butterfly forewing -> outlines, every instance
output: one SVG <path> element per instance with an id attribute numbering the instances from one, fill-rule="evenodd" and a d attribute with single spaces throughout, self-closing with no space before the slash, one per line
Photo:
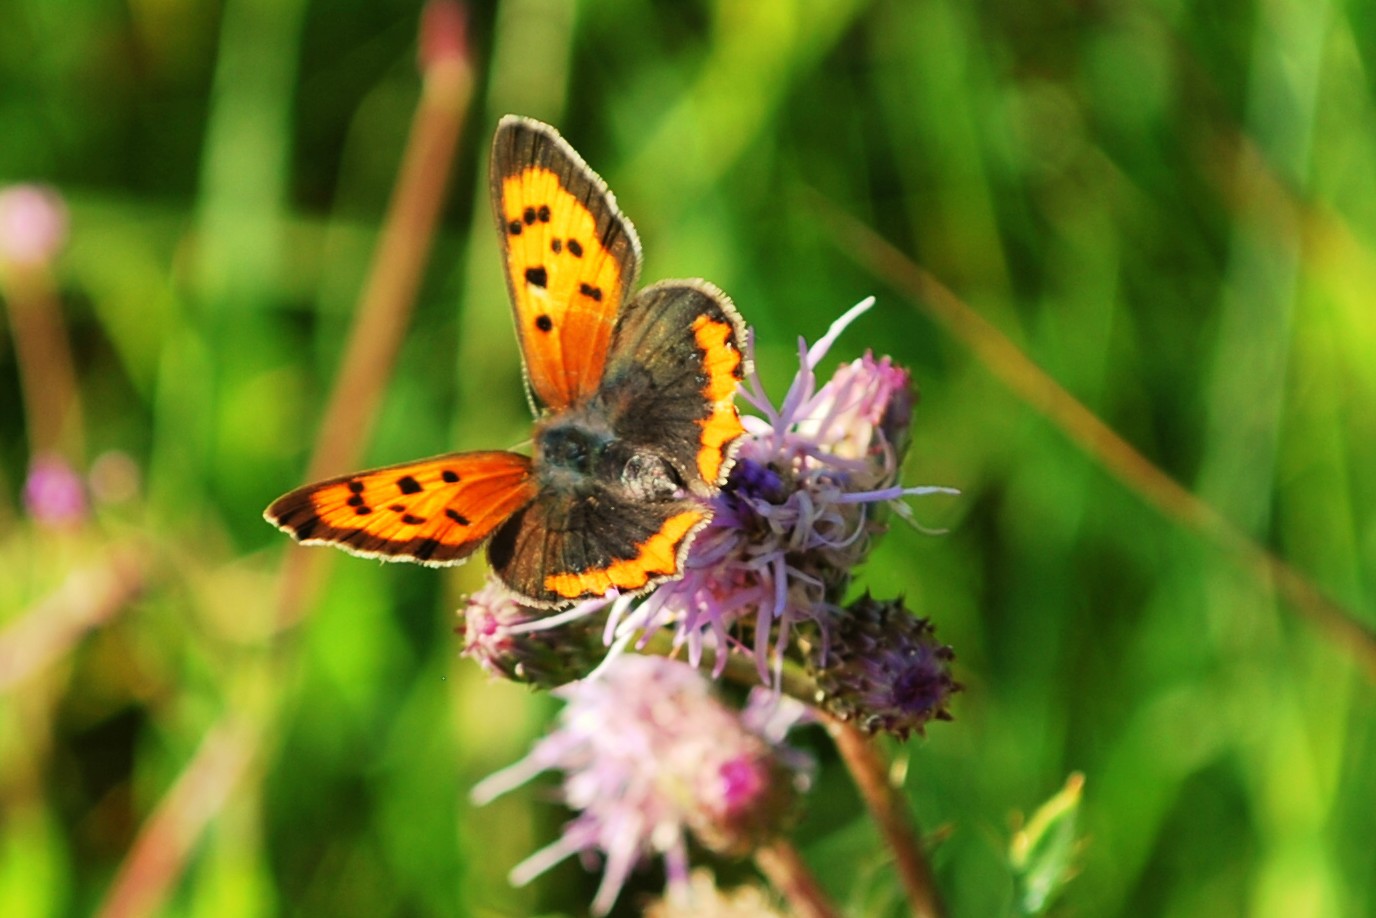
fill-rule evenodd
<path id="1" fill-rule="evenodd" d="M 619 309 L 635 283 L 640 263 L 640 244 L 632 226 L 619 210 L 608 187 L 552 127 L 524 118 L 508 116 L 501 120 L 494 141 L 491 163 L 492 195 L 527 381 L 540 408 L 565 409 L 598 388 Z"/>
<path id="2" fill-rule="evenodd" d="M 267 519 L 305 544 L 332 544 L 358 555 L 439 565 L 456 563 L 468 557 L 503 522 L 535 497 L 530 458 L 509 452 L 495 451 L 453 454 L 357 473 L 302 487 L 276 500 L 264 514 Z"/>

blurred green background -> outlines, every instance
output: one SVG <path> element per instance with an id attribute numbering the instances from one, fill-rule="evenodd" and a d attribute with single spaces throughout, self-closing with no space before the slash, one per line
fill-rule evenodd
<path id="1" fill-rule="evenodd" d="M 1052 911 L 1078 915 L 1350 916 L 1376 913 L 1376 692 L 1351 643 L 1320 632 L 1279 599 L 1269 581 L 1113 477 L 905 290 L 854 258 L 866 244 L 833 215 L 847 212 L 924 266 L 1139 450 L 1370 625 L 1376 536 L 1376 6 L 1359 2 L 968 3 L 955 0 L 769 0 L 722 2 L 514 0 L 468 8 L 474 95 L 414 317 L 360 461 L 372 464 L 521 441 L 529 427 L 487 203 L 484 154 L 497 118 L 510 110 L 552 121 L 608 181 L 645 242 L 645 279 L 704 275 L 728 291 L 757 333 L 759 370 L 777 394 L 796 368 L 796 344 L 871 292 L 879 303 L 840 340 L 831 362 L 874 348 L 911 367 L 922 392 L 905 480 L 960 487 L 962 496 L 918 501 L 917 518 L 944 537 L 896 527 L 859 578 L 879 596 L 903 595 L 957 651 L 956 720 L 901 748 L 907 789 L 954 916 L 1013 914 L 1015 891 L 1006 851 L 1014 826 L 1077 771 L 1085 774 L 1077 873 Z M 269 500 L 302 482 L 422 86 L 415 63 L 418 4 L 384 0 L 11 0 L 0 6 L 0 182 L 47 182 L 66 200 L 71 234 L 50 275 L 76 368 L 85 431 L 70 460 L 116 479 L 83 526 L 55 530 L 28 519 L 20 499 L 32 448 L 9 318 L 0 333 L 0 914 L 134 914 L 507 915 L 584 912 L 597 877 L 569 863 L 522 891 L 508 888 L 504 872 L 555 835 L 565 815 L 535 788 L 474 811 L 465 795 L 476 779 L 522 755 L 555 709 L 546 697 L 490 681 L 458 655 L 454 610 L 482 575 L 477 564 L 449 572 L 332 556 L 317 568 L 319 590 L 294 628 L 274 626 L 281 561 L 294 548 L 259 518 Z M 798 842 L 849 914 L 901 914 L 890 869 L 835 754 L 813 737 L 823 767 Z M 166 898 L 125 907 L 106 898 L 128 870 L 165 884 Z M 626 915 L 663 881 L 652 866 L 620 901 Z M 136 837 L 153 830 L 164 841 L 132 860 Z"/>

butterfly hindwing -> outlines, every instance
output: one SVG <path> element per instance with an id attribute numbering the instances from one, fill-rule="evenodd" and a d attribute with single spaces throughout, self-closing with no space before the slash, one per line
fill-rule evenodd
<path id="1" fill-rule="evenodd" d="M 599 399 L 604 402 L 617 438 L 640 450 L 653 452 L 672 464 L 690 490 L 701 495 L 724 481 L 734 446 L 744 432 L 733 397 L 747 370 L 744 325 L 727 295 L 705 280 L 664 281 L 644 289 L 624 308 L 616 328 Z"/>
<path id="2" fill-rule="evenodd" d="M 594 390 L 600 381 L 619 309 L 636 282 L 640 261 L 640 244 L 634 229 L 618 208 L 605 183 L 552 127 L 526 118 L 506 115 L 497 128 L 491 158 L 491 192 L 528 384 L 539 409 L 563 410 Z"/>
<path id="3" fill-rule="evenodd" d="M 343 476 L 297 489 L 276 500 L 263 515 L 304 544 L 331 544 L 357 555 L 438 565 L 458 563 L 477 549 L 497 527 L 534 498 L 536 490 L 528 457 L 501 451 L 452 454 Z"/>
<path id="4" fill-rule="evenodd" d="M 690 538 L 708 520 L 708 512 L 701 503 L 685 500 L 651 502 L 631 499 L 615 488 L 595 484 L 587 493 L 546 492 L 497 531 L 489 547 L 489 559 L 494 570 L 507 585 L 539 606 L 558 606 L 573 600 L 602 596 L 614 587 L 623 593 L 635 593 L 677 574 Z"/>

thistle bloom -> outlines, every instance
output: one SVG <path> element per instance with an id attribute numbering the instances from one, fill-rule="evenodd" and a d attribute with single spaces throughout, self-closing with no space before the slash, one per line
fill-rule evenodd
<path id="1" fill-rule="evenodd" d="M 612 907 L 632 867 L 650 855 L 664 858 L 670 895 L 682 900 L 689 894 L 688 835 L 711 849 L 728 855 L 748 851 L 787 825 L 798 796 L 810 779 L 813 764 L 808 756 L 784 745 L 784 733 L 803 717 L 801 704 L 763 692 L 741 714 L 714 697 L 710 683 L 692 667 L 662 658 L 625 654 L 610 661 L 597 676 L 554 691 L 566 704 L 556 727 L 525 758 L 474 787 L 473 800 L 482 804 L 548 770 L 562 771 L 562 800 L 577 812 L 560 839 L 514 868 L 511 881 L 520 886 L 571 855 L 600 855 L 605 861 L 603 878 L 591 909 L 601 915 Z"/>
<path id="2" fill-rule="evenodd" d="M 715 652 L 718 672 L 733 647 L 753 653 L 762 680 L 770 681 L 770 661 L 777 671 L 796 625 L 813 622 L 825 636 L 839 610 L 835 605 L 883 525 L 882 512 L 890 506 L 906 516 L 904 497 L 950 490 L 932 487 L 902 487 L 896 483 L 915 398 L 907 372 L 869 354 L 841 368 L 821 387 L 814 370 L 844 328 L 874 302 L 870 297 L 846 313 L 811 347 L 800 340 L 800 369 L 780 406 L 772 405 L 757 376 L 748 377 L 743 396 L 762 416 L 743 418 L 747 433 L 739 447 L 728 480 L 714 500 L 714 516 L 691 546 L 681 578 L 662 585 L 637 604 L 625 596 L 612 604 L 607 631 L 624 639 L 668 626 L 675 629 L 675 647 L 687 646 L 689 662 L 698 663 L 705 648 Z M 746 648 L 738 642 L 740 633 L 753 633 L 753 646 Z"/>

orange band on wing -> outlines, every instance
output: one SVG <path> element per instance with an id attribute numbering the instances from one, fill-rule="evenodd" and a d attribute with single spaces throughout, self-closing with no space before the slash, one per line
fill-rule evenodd
<path id="1" fill-rule="evenodd" d="M 603 595 L 613 587 L 623 590 L 637 590 L 655 578 L 675 574 L 678 569 L 678 550 L 685 537 L 706 518 L 704 512 L 696 510 L 687 510 L 670 517 L 659 530 L 643 544 L 635 558 L 615 561 L 606 568 L 549 575 L 544 582 L 546 589 L 563 597 L 572 598 Z"/>
<path id="2" fill-rule="evenodd" d="M 713 405 L 708 417 L 699 422 L 702 427 L 697 461 L 699 472 L 707 482 L 718 482 L 727 446 L 745 432 L 733 400 L 738 385 L 742 354 L 731 344 L 735 331 L 731 324 L 701 315 L 693 321 L 693 329 L 698 347 L 704 354 L 703 365 L 709 379 L 702 393 Z"/>

